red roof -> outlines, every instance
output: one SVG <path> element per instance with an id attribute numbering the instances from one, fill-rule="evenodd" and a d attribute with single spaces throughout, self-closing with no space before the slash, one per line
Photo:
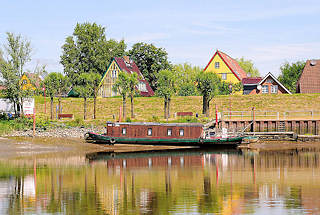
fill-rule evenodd
<path id="1" fill-rule="evenodd" d="M 306 64 L 299 79 L 298 78 L 297 87 L 297 92 L 300 93 L 320 93 L 320 60 L 307 60 Z"/>
<path id="2" fill-rule="evenodd" d="M 153 96 L 154 94 L 154 92 L 147 81 L 144 78 L 142 74 L 137 66 L 133 60 L 126 56 L 122 57 L 115 57 L 114 59 L 120 68 L 121 70 L 125 71 L 130 74 L 134 72 L 138 74 L 138 78 L 139 82 L 141 82 L 145 83 L 147 91 L 148 92 L 144 92 L 140 91 L 140 95 L 143 96 Z"/>
<path id="3" fill-rule="evenodd" d="M 242 69 L 237 61 L 226 54 L 222 52 L 217 50 L 217 52 L 219 55 L 231 70 L 238 78 L 240 80 L 247 77 L 247 76 L 244 70 Z"/>
<path id="4" fill-rule="evenodd" d="M 259 83 L 262 79 L 261 77 L 246 77 L 248 78 L 243 78 L 242 80 L 242 84 L 245 85 L 255 85 Z"/>

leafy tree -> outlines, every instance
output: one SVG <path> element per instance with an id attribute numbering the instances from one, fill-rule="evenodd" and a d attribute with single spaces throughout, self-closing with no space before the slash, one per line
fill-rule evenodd
<path id="1" fill-rule="evenodd" d="M 220 90 L 222 86 L 222 83 L 220 79 L 215 73 L 209 72 L 201 72 L 197 77 L 197 86 L 198 90 L 203 97 L 203 114 L 206 114 L 206 116 L 209 116 L 209 104 L 213 97 L 219 94 Z"/>
<path id="2" fill-rule="evenodd" d="M 171 97 L 175 94 L 176 90 L 176 84 L 175 86 L 176 76 L 173 70 L 162 70 L 157 74 L 158 86 L 156 92 L 156 94 L 160 97 L 164 98 L 164 118 L 168 120 L 168 119 L 170 116 L 170 105 Z"/>
<path id="3" fill-rule="evenodd" d="M 248 76 L 250 74 L 251 77 L 260 77 L 260 74 L 258 69 L 254 66 L 252 61 L 251 60 L 247 60 L 242 57 L 239 59 L 237 59 L 238 62 L 240 66 L 245 72 Z"/>
<path id="4" fill-rule="evenodd" d="M 23 116 L 23 110 L 22 106 L 23 102 L 23 98 L 31 93 L 22 89 L 19 81 L 24 72 L 24 67 L 27 62 L 31 60 L 31 45 L 29 41 L 25 39 L 20 35 L 16 35 L 7 31 L 7 43 L 4 47 L 6 59 L 2 59 L 0 63 L 0 70 L 2 75 L 3 83 L 6 87 L 5 91 L 5 95 L 10 101 L 14 103 L 15 111 L 17 111 L 16 106 L 20 109 Z"/>
<path id="5" fill-rule="evenodd" d="M 134 95 L 135 95 L 137 91 L 136 88 L 138 84 L 138 77 L 137 73 L 131 73 L 133 74 L 129 75 L 129 85 L 128 83 L 129 88 L 128 93 L 130 98 L 131 104 L 131 118 L 134 118 Z"/>
<path id="6" fill-rule="evenodd" d="M 130 81 L 130 77 L 128 73 L 121 71 L 119 74 L 117 79 L 114 85 L 113 86 L 113 91 L 114 91 L 118 93 L 122 96 L 123 104 L 123 119 L 126 119 L 126 99 L 128 95 L 130 86 L 129 87 Z"/>
<path id="7" fill-rule="evenodd" d="M 280 67 L 281 73 L 278 79 L 288 90 L 292 92 L 296 92 L 296 90 L 297 82 L 304 68 L 305 64 L 306 63 L 302 61 L 298 61 L 296 62 L 291 64 L 287 62 L 286 62 Z"/>
<path id="8" fill-rule="evenodd" d="M 56 84 L 57 91 L 58 103 L 59 113 L 61 113 L 61 97 L 66 94 L 69 88 L 69 81 L 68 77 L 63 75 L 64 74 L 58 73 L 57 74 L 57 86 Z"/>
<path id="9" fill-rule="evenodd" d="M 95 73 L 91 72 L 92 73 L 81 73 L 78 78 L 76 82 L 77 84 L 74 88 L 77 93 L 79 93 L 79 97 L 82 97 L 84 100 L 84 120 L 86 120 L 87 104 L 87 98 L 91 97 L 94 93 L 93 83 L 94 81 Z"/>
<path id="10" fill-rule="evenodd" d="M 149 44 L 140 42 L 133 45 L 131 50 L 127 53 L 135 62 L 145 78 L 149 83 L 152 89 L 155 91 L 157 87 L 157 74 L 158 74 L 160 70 L 170 69 L 171 68 L 170 64 L 168 60 L 167 53 L 164 48 L 158 48 L 153 45 L 154 44 Z"/>
<path id="11" fill-rule="evenodd" d="M 175 71 L 176 75 L 176 81 L 178 88 L 176 93 L 180 96 L 192 96 L 197 95 L 197 91 L 196 86 L 195 84 L 197 75 L 202 71 L 199 67 L 194 67 L 187 63 L 185 63 L 183 64 L 174 65 L 173 70 Z"/>
<path id="12" fill-rule="evenodd" d="M 58 91 L 57 87 L 56 87 L 58 84 L 58 73 L 52 72 L 54 73 L 50 73 L 44 80 L 45 87 L 46 91 L 46 96 L 47 94 L 50 98 L 50 117 L 52 121 L 53 119 L 53 100 L 56 95 L 57 95 Z"/>
<path id="13" fill-rule="evenodd" d="M 230 83 L 223 81 L 222 82 L 220 86 L 219 93 L 221 95 L 227 95 L 232 94 L 236 92 L 238 92 L 242 90 L 243 90 L 243 86 L 241 82 L 236 83 L 232 83 L 231 86 L 232 87 L 230 90 Z"/>
<path id="14" fill-rule="evenodd" d="M 125 53 L 126 45 L 122 39 L 120 42 L 113 40 L 106 40 L 105 32 L 105 28 L 95 23 L 89 23 L 88 22 L 81 24 L 77 24 L 74 30 L 73 35 L 66 38 L 65 43 L 62 47 L 63 52 L 61 58 L 61 63 L 64 67 L 64 72 L 71 80 L 73 85 L 78 80 L 78 76 L 82 73 L 89 73 L 93 72 L 102 75 L 113 57 L 121 56 Z"/>

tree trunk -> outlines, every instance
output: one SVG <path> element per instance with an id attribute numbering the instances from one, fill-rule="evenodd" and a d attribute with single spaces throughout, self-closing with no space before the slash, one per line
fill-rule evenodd
<path id="1" fill-rule="evenodd" d="M 168 98 L 167 112 L 168 118 L 170 118 L 170 108 L 171 98 Z"/>
<path id="2" fill-rule="evenodd" d="M 86 102 L 87 98 L 85 96 L 84 98 L 84 120 L 86 120 Z"/>
<path id="3" fill-rule="evenodd" d="M 61 110 L 61 98 L 59 95 L 58 100 L 58 113 L 59 113 L 63 112 Z"/>
<path id="4" fill-rule="evenodd" d="M 134 118 L 134 106 L 133 102 L 135 102 L 133 100 L 133 98 L 134 100 L 133 95 L 130 96 L 131 102 L 131 118 Z"/>
<path id="5" fill-rule="evenodd" d="M 53 119 L 53 97 L 50 97 L 50 115 L 52 121 Z"/>
<path id="6" fill-rule="evenodd" d="M 203 96 L 203 112 L 201 113 L 205 114 L 208 118 L 209 116 L 209 101 L 207 96 Z"/>
<path id="7" fill-rule="evenodd" d="M 96 119 L 96 95 L 94 95 L 94 106 L 93 119 Z"/>
<path id="8" fill-rule="evenodd" d="M 123 120 L 126 120 L 126 97 L 123 97 Z"/>
<path id="9" fill-rule="evenodd" d="M 20 104 L 21 102 L 20 106 L 21 104 L 21 110 L 20 108 L 22 116 L 24 116 L 23 103 L 23 98 L 20 98 Z"/>
<path id="10" fill-rule="evenodd" d="M 164 119 L 167 119 L 167 100 L 168 99 L 164 98 Z"/>

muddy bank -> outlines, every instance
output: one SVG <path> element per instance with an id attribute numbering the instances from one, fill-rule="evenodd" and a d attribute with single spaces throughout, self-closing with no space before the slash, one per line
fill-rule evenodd
<path id="1" fill-rule="evenodd" d="M 255 143 L 253 143 L 240 145 L 239 148 L 241 149 L 245 149 L 257 151 L 282 151 L 295 149 L 299 150 L 305 148 L 315 148 L 320 149 L 320 142 L 305 142 L 287 141 L 259 141 Z"/>
<path id="2" fill-rule="evenodd" d="M 38 137 L 12 137 L 6 138 L 0 137 L 0 160 L 6 160 L 12 158 L 44 158 L 68 156 L 79 155 L 84 155 L 88 153 L 105 151 L 108 152 L 123 152 L 155 150 L 175 149 L 180 148 L 191 148 L 189 147 L 165 146 L 158 146 L 117 144 L 112 146 L 108 145 L 87 143 L 82 139 L 78 138 L 74 138 Z"/>

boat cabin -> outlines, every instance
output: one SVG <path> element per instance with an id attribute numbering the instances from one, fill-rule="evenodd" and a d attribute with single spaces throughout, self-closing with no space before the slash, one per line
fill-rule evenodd
<path id="1" fill-rule="evenodd" d="M 113 137 L 139 138 L 145 138 L 158 139 L 162 138 L 169 139 L 191 139 L 200 138 L 202 134 L 203 129 L 203 125 L 199 123 L 153 123 L 145 122 L 123 123 L 119 123 L 107 122 L 107 126 L 106 129 L 107 133 L 105 135 Z"/>

